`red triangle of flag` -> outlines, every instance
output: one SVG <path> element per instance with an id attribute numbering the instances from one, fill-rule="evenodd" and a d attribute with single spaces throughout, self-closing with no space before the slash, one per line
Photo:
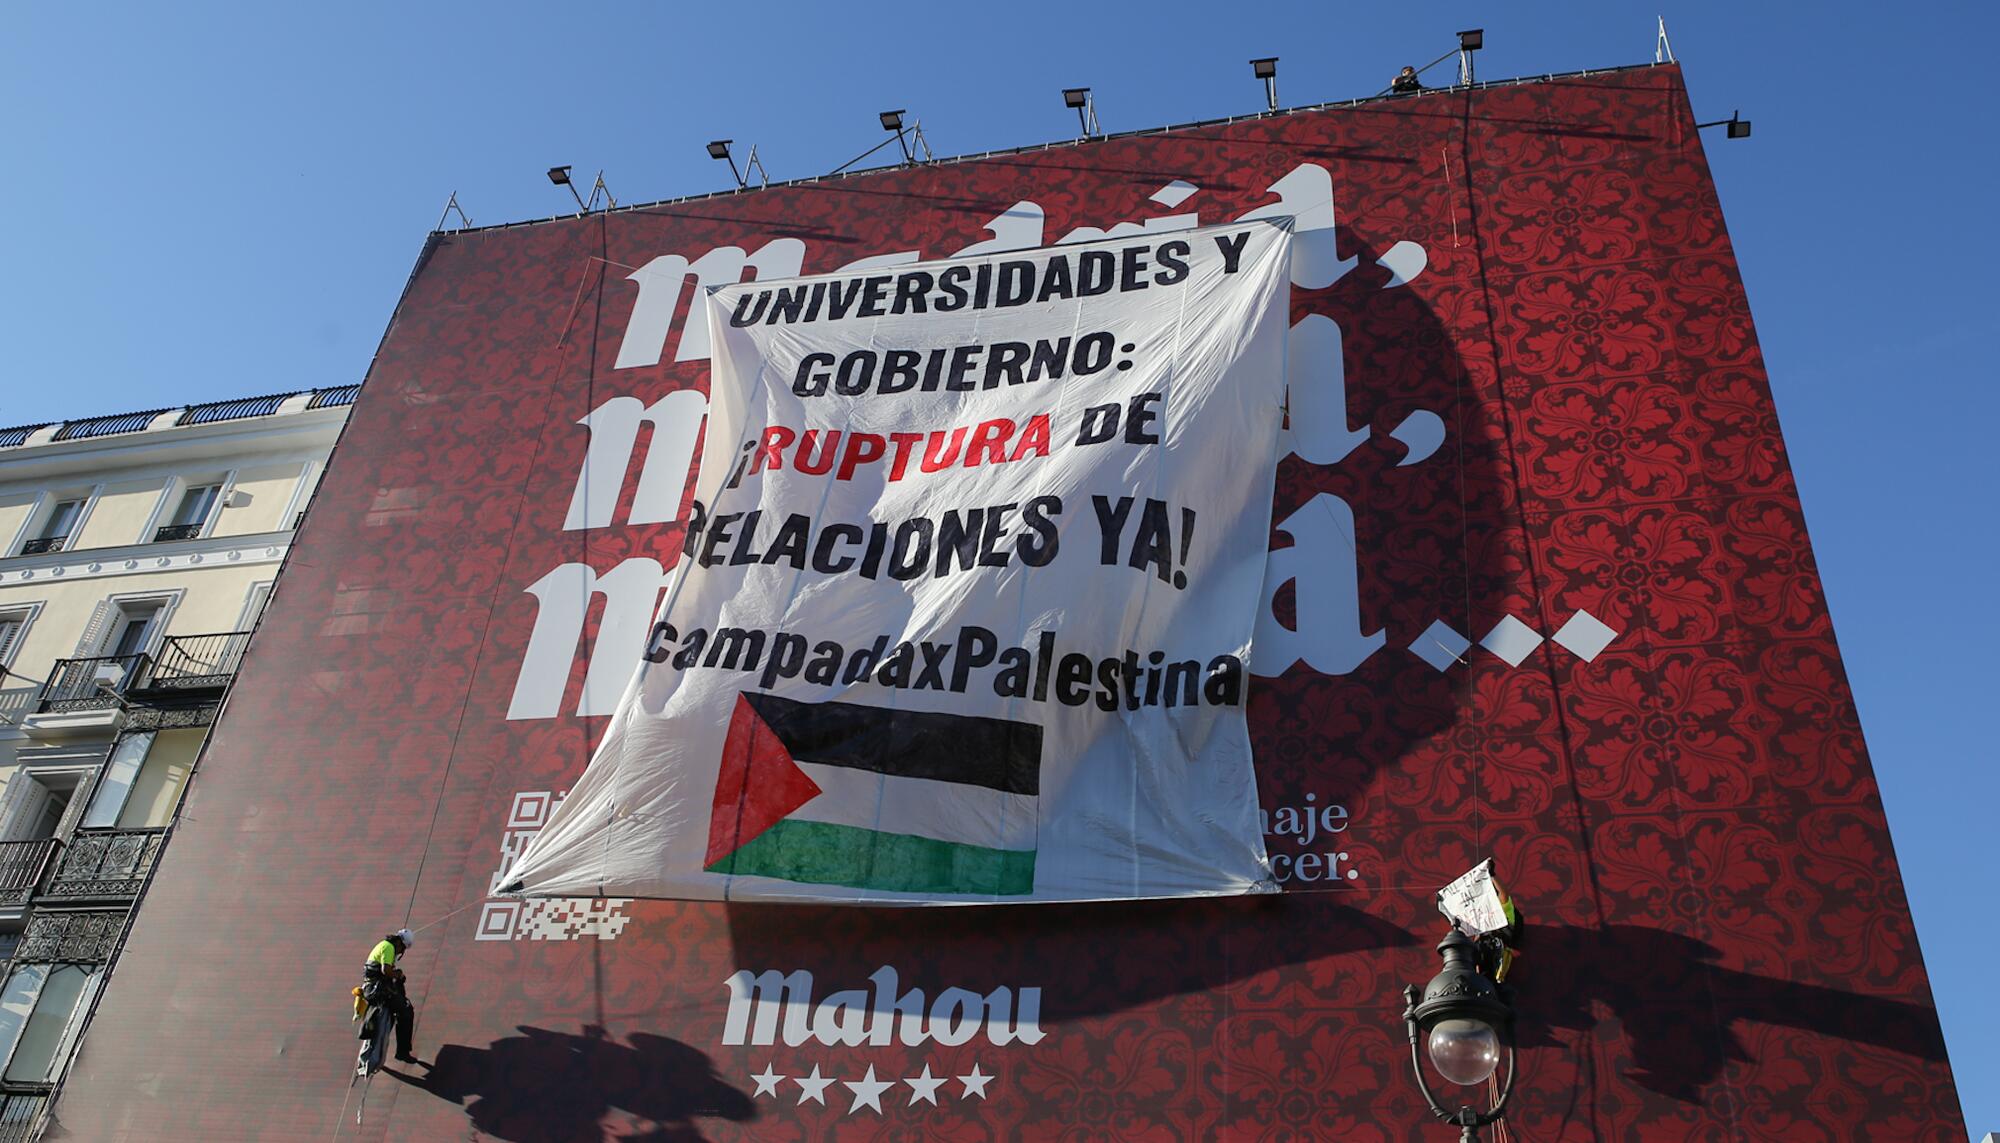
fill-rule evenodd
<path id="1" fill-rule="evenodd" d="M 754 839 L 823 791 L 799 768 L 779 738 L 739 692 L 721 755 L 704 866 L 708 868 Z"/>

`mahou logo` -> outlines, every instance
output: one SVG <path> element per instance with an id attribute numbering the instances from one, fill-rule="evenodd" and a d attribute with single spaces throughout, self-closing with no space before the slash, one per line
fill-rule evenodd
<path id="1" fill-rule="evenodd" d="M 1034 1045 L 1046 1037 L 1038 1023 L 1041 988 L 1000 986 L 986 992 L 947 986 L 932 996 L 921 988 L 903 989 L 895 967 L 884 965 L 868 976 L 870 987 L 838 990 L 816 1000 L 814 975 L 807 970 L 736 971 L 725 982 L 729 1002 L 721 1041 L 728 1046 L 797 1047 L 811 1043 L 832 1047 L 961 1046 L 983 1038 L 985 1046 Z M 921 1063 L 916 1075 L 903 1075 L 901 1070 L 878 1074 L 878 1062 L 839 1067 L 827 1075 L 816 1062 L 805 1075 L 792 1066 L 782 1073 L 776 1053 L 765 1055 L 762 1071 L 750 1073 L 754 1099 L 791 1107 L 812 1103 L 851 1116 L 870 1111 L 879 1116 L 891 1109 L 989 1099 L 988 1088 L 1004 1071 L 977 1054 L 981 1046 L 973 1045 L 971 1066 L 961 1073 L 966 1053 L 955 1053 L 955 1067 L 938 1058 L 903 1061 L 909 1068 Z"/>
<path id="2" fill-rule="evenodd" d="M 790 972 L 738 970 L 725 981 L 729 1000 L 722 1041 L 727 1046 L 772 1046 L 780 1041 L 793 1048 L 813 1041 L 826 1046 L 902 1045 L 911 1048 L 931 1042 L 954 1047 L 982 1036 L 993 1046 L 1039 1043 L 1046 1035 L 1038 1024 L 1041 988 L 1000 986 L 986 993 L 950 986 L 929 997 L 921 987 L 902 991 L 896 968 L 884 965 L 868 977 L 872 987 L 835 991 L 815 1002 L 813 973 L 802 969 Z"/>

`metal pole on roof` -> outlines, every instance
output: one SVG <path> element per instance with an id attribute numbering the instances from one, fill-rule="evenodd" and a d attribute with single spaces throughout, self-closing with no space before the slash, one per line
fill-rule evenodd
<path id="1" fill-rule="evenodd" d="M 744 181 L 753 170 L 760 178 L 763 187 L 768 188 L 770 182 L 767 170 L 759 158 L 757 145 L 753 144 L 744 168 Z"/>
<path id="2" fill-rule="evenodd" d="M 459 205 L 453 190 L 437 223 L 434 227 L 434 231 L 442 231 L 445 221 L 453 212 L 457 213 L 461 221 L 460 229 L 470 228 L 473 224 Z"/>

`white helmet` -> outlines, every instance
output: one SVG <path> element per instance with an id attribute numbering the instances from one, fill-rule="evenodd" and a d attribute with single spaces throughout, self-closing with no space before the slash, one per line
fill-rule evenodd
<path id="1" fill-rule="evenodd" d="M 392 935 L 403 943 L 405 947 L 411 946 L 414 942 L 414 934 L 407 928 L 401 928 Z"/>

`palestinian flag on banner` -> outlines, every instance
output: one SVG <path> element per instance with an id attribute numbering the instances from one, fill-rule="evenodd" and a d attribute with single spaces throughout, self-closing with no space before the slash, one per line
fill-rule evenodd
<path id="1" fill-rule="evenodd" d="M 720 759 L 704 866 L 710 872 L 913 894 L 1010 896 L 1031 894 L 1034 887 L 1042 733 L 1038 725 L 1002 719 L 910 711 L 843 703 L 806 703 L 761 693 L 739 693 Z"/>

